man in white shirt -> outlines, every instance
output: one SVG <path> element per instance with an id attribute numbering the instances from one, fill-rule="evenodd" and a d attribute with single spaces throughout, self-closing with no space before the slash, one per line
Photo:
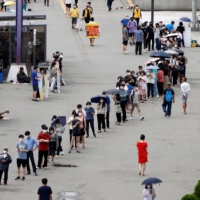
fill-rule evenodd
<path id="1" fill-rule="evenodd" d="M 177 37 L 177 41 L 178 47 L 181 47 L 182 35 L 179 31 L 178 28 L 176 31 L 178 35 Z"/>
<path id="2" fill-rule="evenodd" d="M 188 97 L 188 93 L 190 90 L 190 84 L 189 84 L 185 81 L 187 81 L 187 78 L 184 78 L 182 79 L 183 83 L 182 82 L 181 87 L 182 101 L 182 105 L 184 112 L 184 114 L 186 114 L 187 102 Z"/>

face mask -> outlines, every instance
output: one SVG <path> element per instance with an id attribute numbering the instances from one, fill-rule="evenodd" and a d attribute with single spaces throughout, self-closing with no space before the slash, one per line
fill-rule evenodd
<path id="1" fill-rule="evenodd" d="M 79 112 L 79 116 L 82 116 L 81 112 L 80 114 Z"/>
<path id="2" fill-rule="evenodd" d="M 125 87 L 121 87 L 119 88 L 123 90 L 124 88 Z"/>
<path id="3" fill-rule="evenodd" d="M 26 136 L 26 139 L 30 138 L 28 137 L 30 136 Z"/>
<path id="4" fill-rule="evenodd" d="M 7 154 L 7 151 L 3 150 L 3 154 Z"/>
<path id="5" fill-rule="evenodd" d="M 75 9 L 76 9 L 76 7 L 72 7 Z"/>
<path id="6" fill-rule="evenodd" d="M 149 188 L 152 186 L 150 185 L 146 186 Z"/>
<path id="7" fill-rule="evenodd" d="M 21 138 L 18 140 L 21 142 L 24 140 Z"/>
<path id="8" fill-rule="evenodd" d="M 91 107 L 89 106 L 85 106 L 89 109 Z"/>
<path id="9" fill-rule="evenodd" d="M 51 131 L 49 132 L 53 134 L 54 132 L 55 131 Z"/>
<path id="10" fill-rule="evenodd" d="M 130 75 L 130 73 L 127 73 L 127 75 Z"/>
<path id="11" fill-rule="evenodd" d="M 125 17 L 125 19 L 128 19 L 128 17 Z"/>
<path id="12" fill-rule="evenodd" d="M 42 130 L 42 132 L 46 133 L 48 131 L 46 130 Z"/>
<path id="13" fill-rule="evenodd" d="M 100 100 L 100 102 L 103 102 L 103 100 Z"/>
<path id="14" fill-rule="evenodd" d="M 56 124 L 56 126 L 59 126 L 59 124 Z"/>

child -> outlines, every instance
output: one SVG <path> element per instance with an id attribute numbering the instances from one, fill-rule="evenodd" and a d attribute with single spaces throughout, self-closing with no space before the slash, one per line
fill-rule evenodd
<path id="1" fill-rule="evenodd" d="M 113 100 L 115 101 L 115 108 L 117 120 L 117 123 L 115 124 L 120 125 L 121 121 L 121 111 L 122 113 L 120 102 L 120 98 L 118 93 L 116 96 L 113 96 Z"/>

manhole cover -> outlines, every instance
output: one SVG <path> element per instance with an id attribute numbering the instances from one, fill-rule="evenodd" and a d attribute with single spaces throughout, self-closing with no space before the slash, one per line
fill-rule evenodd
<path id="1" fill-rule="evenodd" d="M 58 194 L 60 198 L 59 200 L 62 200 L 62 198 L 65 200 L 67 200 L 68 197 L 68 199 L 78 197 L 80 196 L 80 193 L 78 192 L 59 192 Z"/>
<path id="2" fill-rule="evenodd" d="M 54 164 L 54 167 L 78 167 L 74 165 L 69 165 L 59 164 Z"/>

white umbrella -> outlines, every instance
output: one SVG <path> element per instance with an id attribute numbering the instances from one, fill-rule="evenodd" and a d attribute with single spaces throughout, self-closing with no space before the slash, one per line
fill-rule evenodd
<path id="1" fill-rule="evenodd" d="M 178 53 L 176 51 L 172 50 L 166 50 L 165 52 L 171 55 L 178 55 Z"/>
<path id="2" fill-rule="evenodd" d="M 179 35 L 176 33 L 172 33 L 170 34 L 169 34 L 165 37 L 174 37 Z"/>

